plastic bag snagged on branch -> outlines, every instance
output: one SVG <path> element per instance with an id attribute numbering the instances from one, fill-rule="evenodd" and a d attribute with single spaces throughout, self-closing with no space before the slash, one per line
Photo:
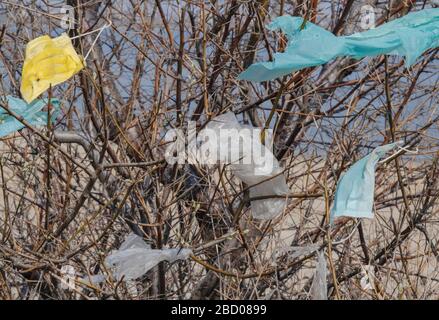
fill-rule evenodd
<path id="1" fill-rule="evenodd" d="M 48 115 L 46 111 L 41 111 L 47 104 L 48 100 L 37 100 L 29 104 L 22 100 L 11 96 L 7 96 L 7 102 L 9 109 L 19 116 L 23 117 L 24 120 L 33 126 L 47 126 L 47 117 Z M 26 126 L 2 108 L 0 108 L 0 137 L 3 137 L 22 129 Z M 58 111 L 59 111 L 60 103 L 57 99 L 51 99 L 50 103 L 53 109 L 51 116 L 52 123 L 56 119 Z"/>
<path id="2" fill-rule="evenodd" d="M 167 261 L 170 263 L 180 260 L 184 260 L 188 258 L 193 251 L 190 249 L 180 249 L 176 248 L 172 249 L 152 249 L 149 245 L 144 242 L 142 238 L 131 232 L 119 249 L 110 254 L 105 260 L 105 263 L 114 270 L 113 273 L 114 277 L 118 280 L 124 279 L 125 280 L 133 280 L 140 277 L 153 268 L 159 263 L 163 261 Z"/>
<path id="3" fill-rule="evenodd" d="M 384 157 L 387 152 L 398 146 L 402 142 L 398 142 L 377 147 L 368 155 L 364 157 L 349 168 L 349 170 L 339 179 L 336 190 L 333 207 L 331 211 L 331 222 L 337 217 L 346 216 L 358 218 L 373 218 L 373 206 L 375 182 L 375 168 L 380 158 Z"/>
<path id="4" fill-rule="evenodd" d="M 27 44 L 24 64 L 23 66 L 21 87 L 20 90 L 23 97 L 26 102 L 30 103 L 51 86 L 54 86 L 67 80 L 84 68 L 85 63 L 81 56 L 77 54 L 68 35 L 64 34 L 55 38 L 51 38 L 47 35 L 39 37 L 31 41 Z"/>
<path id="5" fill-rule="evenodd" d="M 403 17 L 391 21 L 373 29 L 348 36 L 336 36 L 330 32 L 310 22 L 306 22 L 305 28 L 300 30 L 304 21 L 302 17 L 282 16 L 274 20 L 267 28 L 272 31 L 279 29 L 285 33 L 288 39 L 288 45 L 284 53 L 275 53 L 273 62 L 255 63 L 239 75 L 239 80 L 264 81 L 274 79 L 304 68 L 321 65 L 341 56 L 348 56 L 359 59 L 369 56 L 374 56 L 385 54 L 404 56 L 406 60 L 406 66 L 411 66 L 424 51 L 439 46 L 439 9 L 427 9 L 416 12 L 410 13 Z"/>
<path id="6" fill-rule="evenodd" d="M 269 198 L 269 196 L 289 195 L 289 188 L 286 182 L 281 166 L 271 151 L 264 145 L 260 141 L 260 129 L 256 129 L 250 126 L 241 125 L 238 121 L 234 113 L 229 112 L 215 118 L 208 123 L 205 129 L 200 132 L 199 137 L 208 137 L 201 147 L 202 153 L 201 158 L 210 163 L 215 163 L 218 161 L 223 164 L 230 165 L 233 174 L 246 184 L 250 186 L 250 198 L 267 197 L 266 199 L 256 199 L 251 201 L 252 214 L 255 219 L 272 219 L 281 214 L 285 207 L 286 203 L 286 199 L 278 198 Z M 203 151 L 208 150 L 208 154 L 204 154 Z"/>

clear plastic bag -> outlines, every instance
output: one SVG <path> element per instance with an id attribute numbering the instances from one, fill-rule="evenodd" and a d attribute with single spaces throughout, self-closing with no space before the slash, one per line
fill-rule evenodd
<path id="1" fill-rule="evenodd" d="M 188 258 L 193 251 L 189 249 L 180 249 L 176 248 L 172 249 L 153 249 L 135 234 L 131 233 L 120 247 L 120 249 L 115 251 L 105 259 L 105 263 L 114 270 L 113 273 L 114 277 L 118 280 L 124 279 L 125 280 L 131 280 L 139 278 L 158 264 L 163 261 L 174 262 L 178 260 L 184 260 Z"/>

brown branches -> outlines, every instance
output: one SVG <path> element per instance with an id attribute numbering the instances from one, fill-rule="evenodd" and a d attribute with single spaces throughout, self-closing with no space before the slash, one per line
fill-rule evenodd
<path id="1" fill-rule="evenodd" d="M 0 55 L 0 67 L 5 76 L 0 80 L 1 114 L 14 117 L 25 128 L 0 140 L 0 299 L 75 299 L 104 298 L 141 299 L 183 298 L 204 299 L 307 299 L 316 261 L 316 250 L 324 251 L 328 261 L 328 294 L 330 299 L 376 299 L 431 298 L 438 294 L 438 207 L 439 115 L 437 107 L 437 49 L 431 50 L 408 70 L 400 58 L 379 56 L 361 60 L 337 59 L 324 66 L 305 69 L 270 82 L 254 83 L 236 80 L 239 73 L 254 62 L 271 60 L 275 53 L 286 49 L 286 37 L 264 27 L 279 14 L 296 14 L 337 34 L 348 34 L 360 29 L 361 7 L 371 1 L 156 1 L 67 1 L 74 10 L 74 29 L 64 29 L 61 8 L 38 1 L 9 1 L 0 4 Z M 282 166 L 290 192 L 284 195 L 249 197 L 250 185 L 242 185 L 228 166 L 167 162 L 167 157 L 174 154 L 170 130 L 180 129 L 185 136 L 192 125 L 203 129 L 215 116 L 231 110 L 241 123 L 264 127 L 263 142 L 274 141 L 273 150 Z M 111 21 L 111 27 L 103 31 L 86 62 L 87 68 L 75 77 L 42 95 L 60 99 L 60 111 L 48 105 L 42 111 L 49 116 L 47 126 L 35 127 L 8 106 L 4 95 L 18 96 L 25 48 L 29 40 L 44 34 L 80 36 L 74 42 L 78 53 L 88 52 L 97 33 L 81 37 Z M 406 147 L 376 167 L 375 220 L 340 219 L 330 226 L 328 220 L 338 179 L 354 163 L 379 145 L 403 139 Z M 192 248 L 191 260 L 159 264 L 144 276 L 130 282 L 113 280 L 104 259 L 120 245 L 130 231 L 142 237 L 153 248 Z M 282 214 L 269 222 L 252 219 L 252 201 L 286 197 L 288 204 Z M 377 25 L 428 5 L 421 1 L 402 3 L 375 2 Z M 65 271 L 74 269 L 76 288 L 62 286 Z M 364 287 L 365 269 L 373 273 L 372 288 Z M 107 281 L 91 284 L 94 277 L 103 276 Z"/>

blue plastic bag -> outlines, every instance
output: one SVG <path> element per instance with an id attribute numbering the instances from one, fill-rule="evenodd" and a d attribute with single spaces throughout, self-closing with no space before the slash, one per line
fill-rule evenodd
<path id="1" fill-rule="evenodd" d="M 279 29 L 285 33 L 288 39 L 288 45 L 284 53 L 275 53 L 273 62 L 255 63 L 239 75 L 238 79 L 254 81 L 264 81 L 274 79 L 304 68 L 321 65 L 340 56 L 348 56 L 358 59 L 368 56 L 374 56 L 385 54 L 404 56 L 406 60 L 406 66 L 412 65 L 422 53 L 429 49 L 439 47 L 439 9 L 428 9 L 411 13 L 405 16 L 382 25 L 377 28 L 347 36 L 336 36 L 330 32 L 308 21 L 304 29 L 300 30 L 304 19 L 300 17 L 285 16 L 277 17 L 267 28 L 272 31 Z"/>
<path id="2" fill-rule="evenodd" d="M 40 100 L 36 100 L 29 104 L 27 104 L 24 100 L 10 96 L 7 96 L 7 101 L 9 109 L 18 115 L 22 116 L 27 122 L 33 126 L 43 126 L 47 125 L 47 111 L 41 111 L 47 104 L 47 99 Z M 0 137 L 3 137 L 20 130 L 25 127 L 21 122 L 9 114 L 2 108 L 0 108 Z M 51 104 L 54 111 L 51 115 L 52 122 L 56 119 L 60 104 L 59 100 L 51 99 Z"/>
<path id="3" fill-rule="evenodd" d="M 331 222 L 337 217 L 346 216 L 358 218 L 373 218 L 373 206 L 375 183 L 375 167 L 379 160 L 389 151 L 398 146 L 402 142 L 397 142 L 375 148 L 371 153 L 355 163 L 340 179 L 337 185 L 333 207 L 331 211 Z"/>

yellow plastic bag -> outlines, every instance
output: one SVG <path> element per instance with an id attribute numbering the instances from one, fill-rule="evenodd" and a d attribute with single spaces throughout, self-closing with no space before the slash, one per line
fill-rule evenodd
<path id="1" fill-rule="evenodd" d="M 67 80 L 84 68 L 85 64 L 84 60 L 76 52 L 68 35 L 64 34 L 53 39 L 46 35 L 39 37 L 29 42 L 26 48 L 26 54 L 22 74 L 21 93 L 25 101 L 30 103 L 51 86 L 54 86 Z"/>

